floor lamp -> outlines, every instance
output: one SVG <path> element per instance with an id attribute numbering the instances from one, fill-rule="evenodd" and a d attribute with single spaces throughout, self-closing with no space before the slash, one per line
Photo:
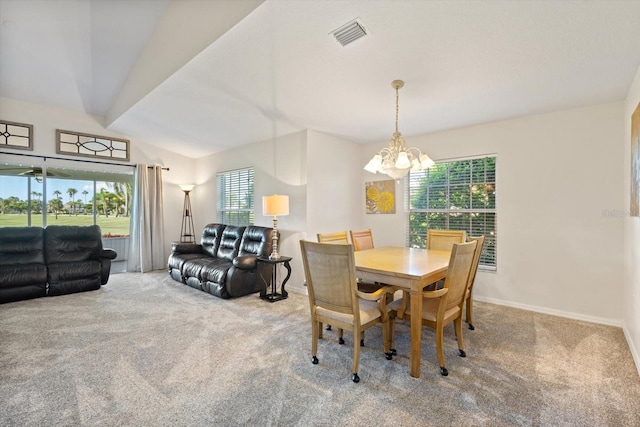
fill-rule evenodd
<path id="1" fill-rule="evenodd" d="M 182 223 L 180 241 L 182 243 L 195 243 L 195 236 L 190 199 L 190 193 L 196 185 L 190 184 L 181 184 L 180 187 L 185 194 L 184 202 Z"/>
<path id="2" fill-rule="evenodd" d="M 273 216 L 273 227 L 272 248 L 272 252 L 268 259 L 275 260 L 280 258 L 278 251 L 278 246 L 279 232 L 277 229 L 277 216 L 284 216 L 289 214 L 289 197 L 285 195 L 279 195 L 275 194 L 268 196 L 263 196 L 263 215 L 268 216 Z"/>

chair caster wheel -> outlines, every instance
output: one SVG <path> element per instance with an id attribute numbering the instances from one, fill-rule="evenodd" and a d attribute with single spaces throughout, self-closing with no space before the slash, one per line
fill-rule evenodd
<path id="1" fill-rule="evenodd" d="M 390 352 L 386 353 L 385 352 L 385 356 L 387 360 L 392 360 L 393 356 L 394 355 Z"/>
<path id="2" fill-rule="evenodd" d="M 397 356 L 397 352 L 395 348 L 391 348 L 393 349 L 390 349 L 390 353 L 395 356 L 396 354 Z"/>
<path id="3" fill-rule="evenodd" d="M 470 330 L 475 330 L 475 327 L 471 324 L 469 324 L 468 327 Z"/>
<path id="4" fill-rule="evenodd" d="M 315 356 L 313 356 L 312 359 L 312 364 L 318 364 L 318 362 L 319 362 L 317 357 Z"/>
<path id="5" fill-rule="evenodd" d="M 448 370 L 444 367 L 440 367 L 440 372 L 442 376 L 448 376 Z"/>
<path id="6" fill-rule="evenodd" d="M 331 327 L 331 325 L 327 325 L 325 329 L 325 330 L 329 331 L 332 330 Z"/>
<path id="7" fill-rule="evenodd" d="M 362 339 L 361 338 L 360 343 L 361 347 L 365 346 L 364 340 Z"/>
<path id="8" fill-rule="evenodd" d="M 353 373 L 351 378 L 354 383 L 358 383 L 360 380 L 360 379 L 357 373 Z"/>
<path id="9" fill-rule="evenodd" d="M 463 350 L 459 350 L 459 356 L 464 358 L 465 356 L 466 358 L 466 352 Z"/>
<path id="10" fill-rule="evenodd" d="M 339 343 L 340 345 L 344 345 L 345 343 L 344 339 L 341 337 L 339 339 Z"/>

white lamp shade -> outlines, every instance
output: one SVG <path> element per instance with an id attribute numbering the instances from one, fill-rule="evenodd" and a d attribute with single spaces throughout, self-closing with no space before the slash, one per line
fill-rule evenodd
<path id="1" fill-rule="evenodd" d="M 273 194 L 275 195 L 263 196 L 263 215 L 268 216 L 284 216 L 289 214 L 289 196 L 285 195 L 281 195 Z"/>
<path id="2" fill-rule="evenodd" d="M 192 191 L 195 186 L 194 184 L 180 184 L 179 186 L 184 192 L 188 192 Z"/>
<path id="3" fill-rule="evenodd" d="M 420 160 L 422 168 L 425 169 L 429 168 L 435 165 L 435 162 L 427 155 L 423 153 L 423 154 L 420 155 Z"/>
<path id="4" fill-rule="evenodd" d="M 402 151 L 398 154 L 398 155 L 395 166 L 396 168 L 403 169 L 409 168 L 411 165 L 411 163 L 406 152 Z"/>

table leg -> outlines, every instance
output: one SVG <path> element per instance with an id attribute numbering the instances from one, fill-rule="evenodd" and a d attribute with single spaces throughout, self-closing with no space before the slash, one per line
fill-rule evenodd
<path id="1" fill-rule="evenodd" d="M 288 297 L 288 293 L 285 289 L 285 285 L 289 279 L 291 275 L 291 269 L 290 264 L 288 261 L 284 262 L 284 265 L 287 270 L 287 275 L 283 281 L 281 287 L 281 293 L 283 297 L 284 298 Z"/>
<path id="2" fill-rule="evenodd" d="M 410 326 L 411 330 L 410 337 L 411 335 L 411 368 L 410 375 L 416 378 L 420 378 L 421 339 L 422 333 L 422 293 L 412 289 L 410 294 L 411 314 L 411 322 Z"/>

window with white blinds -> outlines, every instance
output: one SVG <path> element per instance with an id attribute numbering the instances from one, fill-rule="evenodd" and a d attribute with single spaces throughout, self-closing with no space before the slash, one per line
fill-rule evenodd
<path id="1" fill-rule="evenodd" d="M 223 224 L 242 226 L 253 225 L 254 219 L 254 172 L 253 168 L 248 168 L 218 173 L 216 176 L 218 199 L 218 204 L 217 209 L 219 222 Z"/>
<path id="2" fill-rule="evenodd" d="M 408 205 L 406 222 L 407 226 L 407 243 L 408 247 L 426 248 L 427 229 L 465 230 L 468 236 L 477 236 L 484 235 L 486 239 L 480 261 L 481 266 L 495 269 L 497 265 L 496 252 L 497 239 L 496 220 L 496 156 L 438 163 L 426 171 L 410 171 L 406 182 L 407 188 L 406 192 Z"/>

